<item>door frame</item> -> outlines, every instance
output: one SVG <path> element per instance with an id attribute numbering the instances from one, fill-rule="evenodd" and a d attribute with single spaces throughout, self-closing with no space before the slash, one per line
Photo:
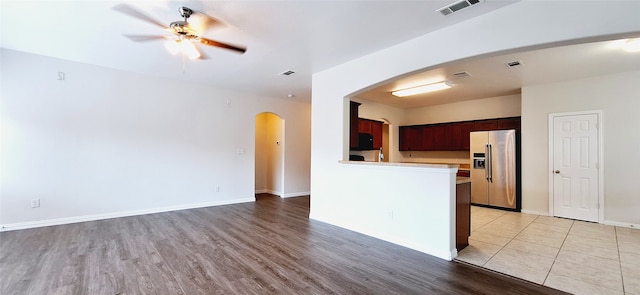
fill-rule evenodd
<path id="1" fill-rule="evenodd" d="M 557 117 L 583 115 L 595 114 L 597 118 L 598 154 L 597 164 L 598 172 L 598 223 L 603 223 L 604 219 L 604 172 L 603 133 L 603 110 L 593 110 L 591 111 L 563 112 L 561 113 L 549 113 L 548 118 L 548 158 L 549 162 L 548 167 L 548 172 L 549 178 L 548 182 L 549 198 L 549 215 L 554 217 L 554 188 L 553 184 L 554 175 L 553 171 L 554 157 L 554 119 Z"/>

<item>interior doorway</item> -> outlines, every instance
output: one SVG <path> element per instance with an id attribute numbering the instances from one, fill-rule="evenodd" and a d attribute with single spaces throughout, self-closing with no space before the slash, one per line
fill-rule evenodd
<path id="1" fill-rule="evenodd" d="M 552 216 L 563 217 L 573 219 L 597 222 L 602 221 L 603 211 L 601 161 L 601 135 L 600 130 L 601 112 L 564 113 L 549 114 L 549 188 L 550 192 L 549 209 Z"/>
<path id="2" fill-rule="evenodd" d="M 284 146 L 285 136 L 284 138 L 285 122 L 281 117 L 274 113 L 267 112 L 256 115 L 255 152 L 255 193 L 267 193 L 277 195 L 283 198 L 285 185 L 284 170 Z"/>

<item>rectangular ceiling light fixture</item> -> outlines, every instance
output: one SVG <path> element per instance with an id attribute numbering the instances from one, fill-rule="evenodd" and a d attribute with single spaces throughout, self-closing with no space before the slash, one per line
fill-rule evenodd
<path id="1" fill-rule="evenodd" d="M 392 95 L 399 97 L 403 97 L 420 94 L 441 90 L 451 88 L 451 84 L 447 81 L 440 82 L 426 85 L 424 85 L 410 88 L 401 90 L 393 91 Z"/>

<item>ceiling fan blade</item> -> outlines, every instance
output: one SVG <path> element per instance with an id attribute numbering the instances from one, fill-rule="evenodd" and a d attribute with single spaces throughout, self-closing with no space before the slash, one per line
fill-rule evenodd
<path id="1" fill-rule="evenodd" d="M 200 43 L 211 46 L 218 47 L 231 50 L 238 52 L 242 54 L 246 52 L 246 48 L 228 44 L 201 37 L 202 38 L 199 38 Z"/>
<path id="2" fill-rule="evenodd" d="M 201 12 L 195 11 L 194 12 L 194 16 L 195 16 L 197 20 L 197 25 L 196 23 L 197 30 L 199 30 L 198 34 L 200 35 L 202 34 L 209 29 L 213 27 L 224 26 L 225 24 L 221 21 L 213 17 Z"/>
<path id="3" fill-rule="evenodd" d="M 169 38 L 167 36 L 157 35 L 131 35 L 123 34 L 123 36 L 124 36 L 131 40 L 135 42 L 146 42 L 150 41 L 165 40 Z"/>
<path id="4" fill-rule="evenodd" d="M 166 28 L 167 26 L 147 15 L 136 8 L 130 5 L 123 3 L 122 3 L 112 7 L 112 9 L 120 12 L 127 15 L 149 23 L 153 24 L 162 28 Z"/>

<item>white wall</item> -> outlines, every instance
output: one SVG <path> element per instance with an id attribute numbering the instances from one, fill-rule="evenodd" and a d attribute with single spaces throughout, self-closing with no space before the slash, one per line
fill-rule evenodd
<path id="1" fill-rule="evenodd" d="M 557 44 L 569 40 L 583 39 L 614 34 L 640 31 L 636 13 L 640 8 L 640 2 L 616 2 L 617 9 L 611 10 L 611 1 L 596 1 L 582 2 L 578 5 L 571 1 L 522 1 L 467 21 L 414 39 L 318 73 L 313 75 L 312 126 L 311 215 L 329 219 L 334 215 L 346 212 L 358 212 L 358 220 L 342 220 L 337 225 L 349 228 L 368 221 L 376 222 L 379 217 L 377 208 L 368 206 L 367 201 L 374 192 L 376 198 L 394 198 L 393 194 L 386 196 L 384 186 L 393 186 L 393 183 L 375 182 L 368 183 L 367 193 L 353 189 L 348 195 L 343 192 L 344 187 L 352 186 L 355 176 L 337 160 L 346 158 L 348 151 L 349 106 L 343 98 L 361 90 L 403 74 L 465 58 L 520 48 L 530 48 L 545 44 Z M 402 187 L 395 187 L 398 194 L 404 194 Z M 421 192 L 411 189 L 410 194 Z"/>
<path id="2" fill-rule="evenodd" d="M 446 104 L 425 107 L 406 109 L 404 120 L 401 125 L 433 124 L 437 123 L 463 121 L 488 119 L 507 117 L 515 117 L 521 115 L 521 95 L 514 95 L 495 97 L 457 102 Z"/>
<path id="3" fill-rule="evenodd" d="M 549 200 L 548 190 L 550 169 L 548 163 L 548 113 L 603 110 L 603 118 L 601 126 L 603 135 L 604 203 L 604 223 L 640 226 L 640 190 L 636 182 L 640 179 L 640 172 L 636 167 L 640 166 L 640 117 L 637 113 L 640 109 L 640 88 L 637 84 L 640 80 L 640 71 L 636 71 L 523 88 L 523 101 L 522 132 L 527 135 L 522 137 L 523 149 L 523 210 L 548 212 Z"/>
<path id="4" fill-rule="evenodd" d="M 279 113 L 284 119 L 300 123 L 287 130 L 287 150 L 296 150 L 287 155 L 288 183 L 285 193 L 309 192 L 310 123 L 310 105 L 263 97 L 255 97 L 182 81 L 154 78 L 83 64 L 1 49 L 1 111 L 2 116 L 0 225 L 7 229 L 192 207 L 250 201 L 254 200 L 254 159 L 256 114 L 263 112 Z M 41 199 L 41 208 L 30 209 L 30 199 Z M 64 81 L 57 81 L 59 71 L 67 73 Z"/>

